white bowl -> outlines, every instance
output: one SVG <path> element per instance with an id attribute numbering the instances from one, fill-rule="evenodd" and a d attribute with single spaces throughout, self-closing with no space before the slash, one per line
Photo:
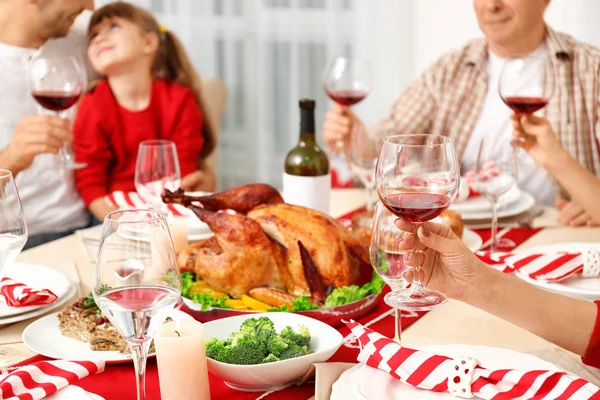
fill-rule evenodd
<path id="1" fill-rule="evenodd" d="M 281 312 L 269 312 L 225 318 L 203 324 L 205 340 L 212 338 L 227 339 L 232 332 L 239 331 L 242 322 L 250 318 L 267 317 L 273 321 L 275 328 L 278 333 L 288 325 L 297 330 L 301 324 L 307 327 L 311 336 L 309 348 L 313 353 L 304 356 L 286 360 L 263 364 L 253 365 L 238 365 L 223 363 L 207 358 L 209 371 L 224 380 L 225 384 L 234 389 L 248 392 L 278 390 L 288 386 L 307 372 L 312 363 L 325 362 L 335 353 L 342 344 L 343 338 L 339 332 L 330 326 L 318 320 L 297 314 Z"/>

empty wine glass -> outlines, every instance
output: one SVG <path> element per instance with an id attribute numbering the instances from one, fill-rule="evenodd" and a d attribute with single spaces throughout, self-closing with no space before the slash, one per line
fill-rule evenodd
<path id="1" fill-rule="evenodd" d="M 509 59 L 505 62 L 502 68 L 498 88 L 500 96 L 507 106 L 517 113 L 531 114 L 541 109 L 547 105 L 554 92 L 554 81 L 553 76 L 544 73 L 547 60 L 545 57 L 533 56 L 532 55 L 522 58 Z"/>
<path id="2" fill-rule="evenodd" d="M 135 187 L 140 196 L 149 204 L 153 207 L 162 210 L 167 209 L 162 201 L 161 196 L 162 191 L 166 188 L 173 191 L 180 187 L 180 170 L 177 150 L 174 142 L 169 140 L 149 140 L 144 141 L 139 144 L 136 166 L 135 177 Z"/>
<path id="3" fill-rule="evenodd" d="M 373 194 L 375 187 L 375 170 L 381 141 L 376 138 L 370 137 L 365 130 L 354 129 L 351 139 L 351 151 L 349 157 L 351 171 L 361 180 L 365 189 L 367 216 L 373 209 Z"/>
<path id="4" fill-rule="evenodd" d="M 404 259 L 404 255 L 406 251 L 400 248 L 399 242 L 408 234 L 397 229 L 395 223 L 396 217 L 387 209 L 379 201 L 375 206 L 372 229 L 370 249 L 370 258 L 371 264 L 375 271 L 386 283 L 391 288 L 392 292 L 400 290 L 407 286 L 407 282 L 405 278 L 405 274 L 410 267 L 405 264 Z M 395 340 L 400 344 L 401 336 L 401 312 L 398 308 L 394 308 L 395 314 Z"/>
<path id="5" fill-rule="evenodd" d="M 166 219 L 162 212 L 149 210 L 125 210 L 112 212 L 105 218 L 93 281 L 93 296 L 97 305 L 124 338 L 130 349 L 134 362 L 137 380 L 137 400 L 145 400 L 145 372 L 147 355 L 150 343 L 157 330 L 163 323 L 180 298 L 181 290 L 181 280 L 174 249 Z M 131 232 L 144 232 L 143 239 L 131 234 Z"/>
<path id="6" fill-rule="evenodd" d="M 389 136 L 384 139 L 378 159 L 376 170 L 376 186 L 379 197 L 385 207 L 393 214 L 412 224 L 414 232 L 414 247 L 410 252 L 415 253 L 415 260 L 422 261 L 420 243 L 416 232 L 421 224 L 438 216 L 449 207 L 456 197 L 459 186 L 459 165 L 451 139 L 441 136 L 418 134 L 414 135 Z M 429 310 L 444 305 L 448 298 L 442 293 L 422 287 L 422 272 L 419 261 L 412 269 L 413 280 L 409 288 L 391 292 L 385 297 L 386 303 L 395 308 L 414 311 Z"/>
<path id="7" fill-rule="evenodd" d="M 491 241 L 490 251 L 494 252 L 498 251 L 499 247 L 513 247 L 514 243 L 507 242 L 503 243 L 497 239 L 498 210 L 500 203 L 502 197 L 517 186 L 519 170 L 518 166 L 519 162 L 518 152 L 517 148 L 512 145 L 504 149 L 494 145 L 486 146 L 483 138 L 480 143 L 476 164 L 475 173 L 475 189 L 490 201 L 492 208 Z"/>
<path id="8" fill-rule="evenodd" d="M 16 258 L 26 243 L 28 237 L 28 233 L 20 198 L 11 171 L 0 169 L 0 279 L 3 277 L 6 269 Z"/>
<path id="9" fill-rule="evenodd" d="M 65 116 L 64 112 L 76 104 L 82 94 L 84 82 L 84 70 L 80 62 L 75 57 L 51 57 L 39 56 L 30 60 L 29 79 L 32 96 L 44 109 L 55 112 L 58 117 Z M 69 169 L 84 168 L 87 164 L 76 162 L 72 147 L 72 141 L 70 140 L 64 143 L 59 153 L 62 168 Z"/>

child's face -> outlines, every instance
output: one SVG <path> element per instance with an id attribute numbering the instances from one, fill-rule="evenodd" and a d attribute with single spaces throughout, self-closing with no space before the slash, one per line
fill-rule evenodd
<path id="1" fill-rule="evenodd" d="M 129 21 L 118 17 L 112 17 L 103 20 L 91 30 L 89 39 L 88 56 L 94 69 L 101 74 L 109 76 L 134 67 L 141 64 L 151 66 L 153 58 L 158 46 L 158 38 L 156 34 L 143 32 L 140 27 Z"/>

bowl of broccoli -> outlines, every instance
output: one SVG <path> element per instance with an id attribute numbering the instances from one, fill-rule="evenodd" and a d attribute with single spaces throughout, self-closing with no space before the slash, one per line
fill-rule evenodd
<path id="1" fill-rule="evenodd" d="M 258 391 L 277 390 L 290 385 L 305 374 L 313 363 L 326 361 L 335 353 L 342 344 L 343 338 L 339 332 L 330 326 L 318 320 L 301 315 L 283 312 L 270 312 L 224 318 L 203 324 L 204 330 L 208 368 L 212 373 L 224 380 L 225 384 L 234 389 L 244 391 Z"/>

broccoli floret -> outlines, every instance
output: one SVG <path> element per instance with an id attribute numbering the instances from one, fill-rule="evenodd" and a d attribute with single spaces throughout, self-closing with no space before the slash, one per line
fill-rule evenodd
<path id="1" fill-rule="evenodd" d="M 231 346 L 228 347 L 229 355 L 232 364 L 249 365 L 257 364 L 261 363 L 266 356 L 267 355 L 258 341 L 250 336 L 247 336 L 243 339 L 239 339 L 235 344 L 232 342 Z"/>
<path id="2" fill-rule="evenodd" d="M 263 359 L 262 363 L 268 363 L 273 362 L 280 361 L 280 359 L 274 355 L 273 354 L 269 354 L 265 359 Z"/>
<path id="3" fill-rule="evenodd" d="M 300 346 L 308 346 L 310 342 L 311 336 L 310 338 L 310 333 L 307 327 L 303 325 L 300 325 L 299 333 L 295 332 L 290 326 L 285 327 L 280 334 L 281 338 L 288 342 L 292 342 Z"/>
<path id="4" fill-rule="evenodd" d="M 283 360 L 299 357 L 310 353 L 306 346 L 300 346 L 292 342 L 293 343 L 289 343 L 288 347 L 281 352 L 279 356 L 280 359 Z"/>
<path id="5" fill-rule="evenodd" d="M 211 338 L 205 343 L 206 353 L 207 357 L 221 362 L 230 363 L 231 360 L 229 356 L 230 352 L 227 346 L 227 341 L 215 338 Z"/>
<path id="6" fill-rule="evenodd" d="M 289 344 L 283 339 L 279 336 L 277 335 L 273 335 L 270 339 L 268 343 L 268 351 L 274 355 L 278 357 L 289 347 Z"/>

